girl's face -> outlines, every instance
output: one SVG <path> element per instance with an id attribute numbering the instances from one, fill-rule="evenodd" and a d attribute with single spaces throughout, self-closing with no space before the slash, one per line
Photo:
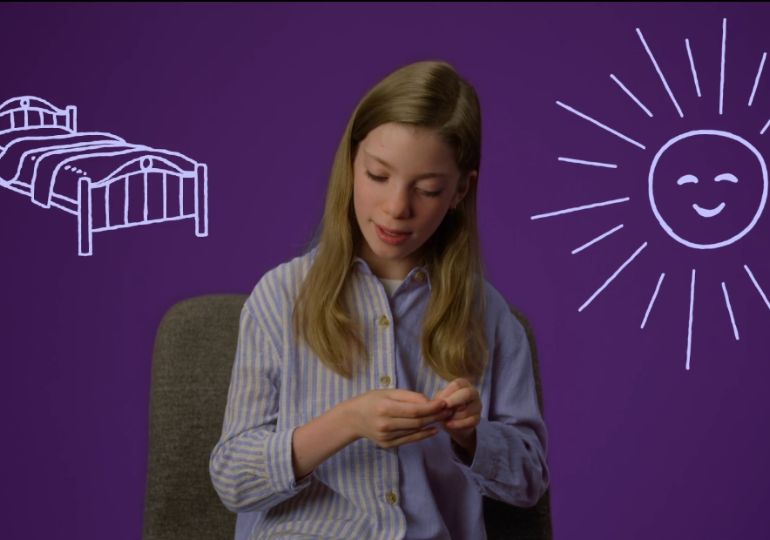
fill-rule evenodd
<path id="1" fill-rule="evenodd" d="M 433 130 L 388 122 L 373 129 L 359 145 L 353 164 L 354 182 L 354 205 L 357 222 L 365 240 L 360 255 L 378 277 L 389 279 L 403 279 L 419 261 L 421 248 L 440 225 L 449 208 L 458 204 L 467 192 L 469 182 L 465 182 L 463 191 L 459 191 L 460 175 L 451 150 Z"/>

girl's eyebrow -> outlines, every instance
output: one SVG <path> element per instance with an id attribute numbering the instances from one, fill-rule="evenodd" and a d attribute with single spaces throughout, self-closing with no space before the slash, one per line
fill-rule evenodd
<path id="1" fill-rule="evenodd" d="M 450 176 L 444 173 L 434 172 L 424 173 L 419 175 L 414 178 L 415 181 L 423 179 L 432 178 L 445 178 Z M 392 170 L 394 168 L 390 164 L 381 158 L 374 155 L 362 149 L 364 154 L 368 157 L 373 159 L 377 161 L 386 167 Z"/>

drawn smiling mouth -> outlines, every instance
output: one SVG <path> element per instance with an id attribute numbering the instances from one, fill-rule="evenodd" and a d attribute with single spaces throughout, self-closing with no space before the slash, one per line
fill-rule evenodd
<path id="1" fill-rule="evenodd" d="M 724 202 L 721 202 L 719 205 L 711 209 L 703 208 L 696 203 L 695 202 L 692 206 L 697 213 L 702 217 L 709 218 L 713 217 L 720 213 L 726 206 Z"/>

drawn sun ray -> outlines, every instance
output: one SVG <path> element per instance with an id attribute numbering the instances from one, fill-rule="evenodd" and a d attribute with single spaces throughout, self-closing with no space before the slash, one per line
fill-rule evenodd
<path id="1" fill-rule="evenodd" d="M 730 318 L 735 339 L 737 341 L 740 339 L 739 334 L 735 320 L 734 315 L 729 298 L 729 295 L 724 281 L 721 284 L 724 295 L 725 302 Z"/>
<path id="2" fill-rule="evenodd" d="M 769 118 L 767 122 L 761 130 L 760 133 L 762 135 L 765 133 L 770 125 L 770 120 Z"/>
<path id="3" fill-rule="evenodd" d="M 762 56 L 758 70 L 755 79 L 753 88 L 748 102 L 748 106 L 751 107 L 755 96 L 758 85 L 762 72 L 766 58 L 768 52 L 764 52 Z"/>
<path id="4" fill-rule="evenodd" d="M 744 268 L 748 274 L 755 287 L 762 298 L 769 310 L 770 308 L 770 302 L 767 297 L 765 293 L 759 284 L 748 266 L 749 265 L 744 265 Z"/>
<path id="5" fill-rule="evenodd" d="M 689 310 L 688 331 L 687 348 L 686 363 L 686 370 L 690 370 L 691 350 L 693 323 L 693 318 L 695 298 L 695 282 L 696 270 L 692 268 L 690 292 L 690 305 Z"/>
<path id="6" fill-rule="evenodd" d="M 633 261 L 648 244 L 645 241 L 606 281 L 605 281 L 603 285 L 598 288 L 591 296 L 578 310 L 580 312 L 588 306 L 610 283 Z"/>
<path id="7" fill-rule="evenodd" d="M 691 49 L 689 39 L 685 39 L 685 44 L 689 59 L 692 74 L 694 83 L 698 97 L 702 97 L 700 88 L 697 74 Z"/>
<path id="8" fill-rule="evenodd" d="M 638 170 L 615 159 L 613 163 L 560 156 L 558 161 L 593 167 L 622 168 L 635 184 L 646 183 L 646 197 L 630 196 L 581 205 L 531 216 L 532 220 L 567 214 L 644 198 L 652 215 L 668 238 L 689 249 L 715 253 L 721 248 L 738 242 L 754 229 L 765 210 L 770 193 L 770 178 L 766 158 L 752 139 L 759 136 L 754 132 L 747 135 L 724 129 L 710 129 L 707 125 L 689 129 L 673 128 L 667 139 L 656 136 L 655 147 L 643 156 L 642 169 Z M 692 111 L 699 116 L 687 120 L 700 124 L 717 121 L 725 112 L 725 90 L 732 83 L 726 79 L 727 19 L 722 17 L 721 43 L 715 31 L 710 39 L 715 57 L 718 45 L 721 53 L 718 84 L 715 73 L 708 82 L 704 79 L 704 91 L 720 95 L 706 113 L 697 108 Z M 703 96 L 690 39 L 684 39 L 687 61 L 679 52 L 678 63 L 669 66 L 672 71 L 685 69 L 688 61 L 697 98 L 688 90 L 680 95 L 684 109 Z M 768 52 L 762 52 L 758 67 L 752 61 L 746 82 L 729 90 L 735 95 L 748 97 L 749 108 L 761 93 L 759 88 Z M 693 359 L 697 267 L 692 263 L 684 268 L 691 268 L 685 370 L 691 369 Z M 636 28 L 636 33 L 661 83 L 680 118 L 684 118 L 683 110 L 661 68 L 661 64 L 653 53 L 640 28 Z M 577 310 L 582 313 L 638 256 L 649 244 L 645 240 Z M 644 145 L 560 101 L 556 101 L 557 105 L 621 139 L 646 151 Z M 571 251 L 572 256 L 591 247 L 595 253 L 608 243 L 600 243 L 630 223 L 624 218 L 622 223 L 600 234 Z M 721 281 L 721 290 L 735 340 L 741 341 L 737 321 L 726 282 Z M 667 273 L 661 272 L 645 310 L 640 327 L 645 329 Z M 614 74 L 609 74 L 614 83 L 651 118 L 653 112 Z M 740 262 L 766 307 L 770 310 L 770 300 L 748 265 Z M 665 107 L 656 107 L 656 118 L 671 119 L 675 112 Z M 722 302 L 721 298 L 712 295 L 698 301 L 701 312 L 713 301 Z M 765 117 L 756 121 L 766 122 L 758 134 L 763 136 L 770 127 L 770 119 Z M 704 281 L 702 290 L 717 291 L 719 280 L 712 285 Z M 685 299 L 687 291 L 673 290 L 669 293 Z M 699 316 L 698 332 L 707 322 Z M 703 155 L 709 156 L 708 162 L 701 163 Z M 724 182 L 719 187 L 715 192 L 715 182 Z M 716 58 L 707 62 L 716 67 Z M 655 77 L 643 60 L 651 78 Z M 738 71 L 731 63 L 731 74 Z"/>
<path id="9" fill-rule="evenodd" d="M 618 164 L 599 162 L 582 160 L 578 159 L 559 156 L 557 161 L 590 166 L 606 168 L 617 168 Z"/>
<path id="10" fill-rule="evenodd" d="M 624 227 L 623 223 L 619 225 L 608 231 L 607 231 L 586 243 L 575 249 L 571 252 L 573 255 L 585 249 L 607 237 L 617 231 Z"/>
<path id="11" fill-rule="evenodd" d="M 622 198 L 588 204 L 576 207 L 569 208 L 532 216 L 530 219 L 533 220 L 565 214 L 589 209 L 599 207 L 622 203 L 630 200 L 630 196 Z"/>
<path id="12" fill-rule="evenodd" d="M 642 43 L 660 78 L 680 117 L 683 119 L 684 115 L 666 79 L 661 70 L 640 29 L 636 27 L 636 31 Z"/>
<path id="13" fill-rule="evenodd" d="M 556 104 L 563 108 L 603 129 L 627 142 L 628 142 L 638 147 L 643 150 L 647 149 L 643 144 L 627 136 L 589 116 L 565 104 L 560 101 L 556 101 Z"/>
<path id="14" fill-rule="evenodd" d="M 665 273 L 661 273 L 655 289 L 653 293 L 644 316 L 640 329 L 644 329 L 645 326 L 655 301 L 658 295 L 660 288 L 665 277 Z"/>
<path id="15" fill-rule="evenodd" d="M 653 113 L 626 87 L 614 74 L 610 74 L 610 78 L 643 110 L 649 117 L 653 117 Z"/>
<path id="16" fill-rule="evenodd" d="M 722 116 L 723 112 L 724 82 L 725 82 L 725 64 L 726 42 L 727 23 L 726 18 L 723 18 L 722 46 L 721 53 L 720 83 L 720 91 L 719 110 L 719 114 Z"/>

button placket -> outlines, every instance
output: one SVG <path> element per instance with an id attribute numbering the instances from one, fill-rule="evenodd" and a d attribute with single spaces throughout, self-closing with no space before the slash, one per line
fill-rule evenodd
<path id="1" fill-rule="evenodd" d="M 383 314 L 378 319 L 378 325 L 384 330 L 390 327 L 390 321 L 387 315 Z M 379 379 L 381 386 L 385 387 L 389 387 L 392 382 L 392 378 L 386 374 L 382 374 Z"/>

